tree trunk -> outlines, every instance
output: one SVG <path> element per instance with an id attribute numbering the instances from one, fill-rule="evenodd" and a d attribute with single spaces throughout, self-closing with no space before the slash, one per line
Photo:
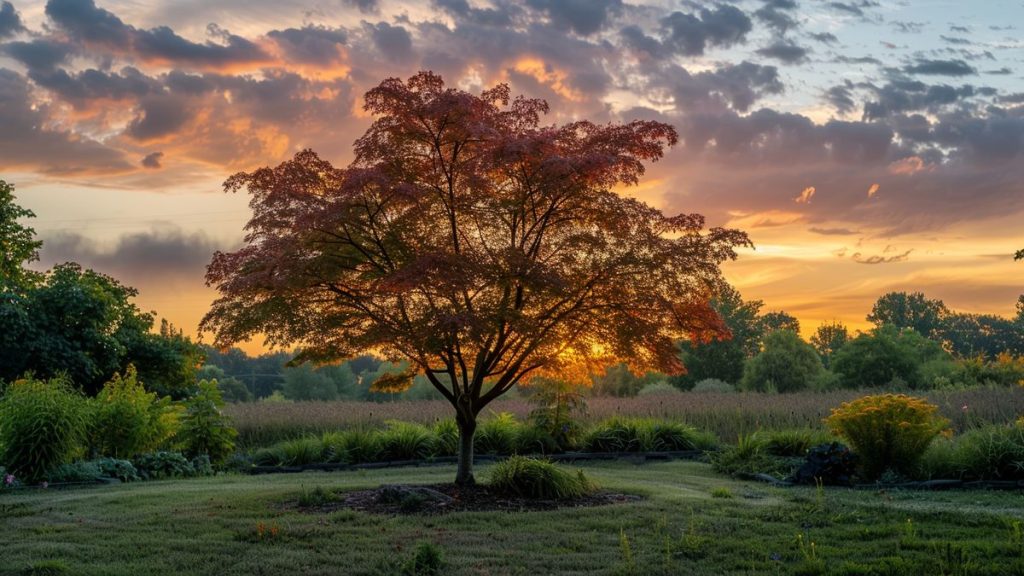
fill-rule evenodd
<path id="1" fill-rule="evenodd" d="M 473 465 L 474 457 L 473 440 L 476 427 L 475 417 L 465 417 L 459 414 L 456 418 L 456 420 L 460 433 L 460 437 L 457 473 L 455 483 L 461 486 L 475 485 L 475 480 L 473 474 Z"/>

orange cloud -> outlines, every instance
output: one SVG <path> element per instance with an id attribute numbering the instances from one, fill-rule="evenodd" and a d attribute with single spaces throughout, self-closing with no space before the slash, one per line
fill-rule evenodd
<path id="1" fill-rule="evenodd" d="M 793 199 L 797 203 L 805 204 L 810 202 L 816 192 L 816 187 L 810 186 L 804 189 L 799 196 Z"/>
<path id="2" fill-rule="evenodd" d="M 917 156 L 912 156 L 890 163 L 887 170 L 892 174 L 909 176 L 924 171 L 931 171 L 934 166 L 926 164 L 924 160 Z"/>
<path id="3" fill-rule="evenodd" d="M 873 183 L 869 188 L 867 192 L 867 196 L 868 198 L 872 198 L 878 191 L 880 187 L 881 186 L 877 183 Z"/>
<path id="4" fill-rule="evenodd" d="M 511 68 L 515 71 L 534 78 L 537 82 L 546 86 L 561 97 L 574 102 L 583 102 L 586 98 L 576 90 L 570 87 L 567 82 L 568 74 L 564 71 L 560 70 L 536 57 L 530 56 L 525 56 L 518 59 Z"/>

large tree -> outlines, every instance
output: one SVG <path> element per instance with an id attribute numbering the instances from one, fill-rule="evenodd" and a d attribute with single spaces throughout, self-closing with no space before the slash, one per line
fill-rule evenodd
<path id="1" fill-rule="evenodd" d="M 681 359 L 686 368 L 686 373 L 670 378 L 673 385 L 688 391 L 703 379 L 715 379 L 737 385 L 743 376 L 744 362 L 760 351 L 764 327 L 759 311 L 764 306 L 761 300 L 744 301 L 740 293 L 731 285 L 723 285 L 711 300 L 711 306 L 723 321 L 730 334 L 730 338 L 684 341 L 679 344 Z"/>
<path id="2" fill-rule="evenodd" d="M 874 305 L 871 313 L 867 316 L 867 320 L 877 327 L 890 326 L 899 329 L 905 329 L 909 328 L 928 338 L 938 338 L 942 320 L 949 312 L 942 300 L 928 299 L 923 293 L 891 292 L 885 294 L 878 299 Z"/>
<path id="3" fill-rule="evenodd" d="M 461 438 L 456 482 L 472 484 L 472 444 L 479 411 L 517 384 L 542 373 L 568 374 L 620 361 L 673 373 L 682 371 L 674 343 L 681 338 L 702 339 L 726 334 L 705 298 L 721 281 L 719 265 L 749 240 L 741 231 L 715 228 L 706 231 L 700 215 L 667 216 L 639 201 L 618 195 L 613 188 L 638 182 L 646 161 L 656 161 L 678 138 L 672 126 L 647 120 L 601 126 L 582 120 L 559 126 L 540 125 L 546 102 L 519 97 L 510 102 L 509 88 L 502 84 L 477 96 L 445 86 L 440 76 L 424 71 L 405 82 L 389 78 L 365 95 L 365 109 L 377 118 L 355 145 L 355 160 L 342 170 L 306 150 L 279 166 L 234 175 L 225 184 L 226 191 L 249 190 L 254 216 L 247 226 L 246 245 L 235 253 L 215 253 L 206 280 L 222 294 L 203 320 L 202 329 L 215 331 L 218 345 L 229 345 L 262 333 L 270 345 L 298 345 L 302 351 L 295 361 L 335 361 L 369 351 L 408 362 L 409 370 L 377 380 L 377 389 L 403 389 L 421 372 L 453 406 Z"/>
<path id="4" fill-rule="evenodd" d="M 0 306 L 4 297 L 11 298 L 39 280 L 40 274 L 24 267 L 24 264 L 38 260 L 38 251 L 43 243 L 34 237 L 36 232 L 18 221 L 22 220 L 36 217 L 33 212 L 16 204 L 14 196 L 14 186 L 0 179 Z"/>
<path id="5" fill-rule="evenodd" d="M 831 361 L 835 353 L 849 341 L 849 335 L 847 327 L 839 321 L 833 321 L 830 323 L 822 323 L 816 330 L 815 334 L 811 336 L 810 343 L 818 353 L 821 358 L 823 364 L 826 368 L 830 367 Z"/>

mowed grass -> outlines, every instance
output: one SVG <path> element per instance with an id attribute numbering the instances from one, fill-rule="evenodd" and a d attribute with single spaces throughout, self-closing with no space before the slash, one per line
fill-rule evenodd
<path id="1" fill-rule="evenodd" d="M 444 549 L 444 575 L 567 574 L 961 574 L 996 575 L 1024 573 L 1024 498 L 1018 492 L 883 492 L 836 489 L 782 489 L 731 480 L 713 473 L 706 464 L 680 461 L 640 465 L 620 461 L 580 466 L 604 489 L 641 494 L 645 500 L 592 508 L 569 508 L 540 512 L 464 512 L 438 516 L 381 516 L 351 511 L 303 512 L 295 507 L 301 495 L 320 489 L 329 494 L 393 483 L 435 483 L 451 480 L 455 470 L 447 466 L 374 471 L 257 476 L 230 476 L 184 481 L 153 482 L 83 489 L 30 491 L 0 496 L 0 574 L 33 574 L 32 566 L 54 573 L 107 575 L 168 574 L 253 575 L 272 574 L 398 574 L 419 543 L 430 542 Z"/>

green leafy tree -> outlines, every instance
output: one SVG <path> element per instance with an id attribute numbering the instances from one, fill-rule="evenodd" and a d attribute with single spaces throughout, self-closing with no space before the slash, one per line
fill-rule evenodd
<path id="1" fill-rule="evenodd" d="M 228 375 L 221 367 L 212 364 L 208 364 L 201 367 L 196 374 L 197 381 L 206 380 L 216 380 L 223 397 L 226 402 L 248 402 L 254 400 L 253 394 L 240 379 Z"/>
<path id="2" fill-rule="evenodd" d="M 810 343 L 818 353 L 821 358 L 823 364 L 826 368 L 830 367 L 832 358 L 836 352 L 846 344 L 849 340 L 849 335 L 847 327 L 843 323 L 836 321 L 829 323 L 824 323 L 818 327 L 815 333 L 810 339 Z"/>
<path id="3" fill-rule="evenodd" d="M 765 335 L 763 350 L 746 364 L 740 387 L 745 390 L 763 392 L 776 391 L 781 393 L 794 392 L 808 389 L 823 375 L 824 369 L 817 353 L 811 346 L 802 340 L 796 332 L 789 330 L 777 330 Z"/>
<path id="4" fill-rule="evenodd" d="M 769 312 L 761 316 L 760 321 L 762 338 L 766 335 L 772 332 L 786 330 L 799 334 L 800 330 L 800 325 L 797 318 L 783 311 Z"/>
<path id="5" fill-rule="evenodd" d="M 282 390 L 284 397 L 291 400 L 317 400 L 356 399 L 359 395 L 357 378 L 347 364 L 331 365 L 316 367 L 309 364 L 303 364 L 299 366 L 286 368 L 284 372 L 284 382 Z"/>
<path id="6" fill-rule="evenodd" d="M 838 377 L 840 386 L 847 388 L 878 387 L 901 382 L 913 389 L 922 388 L 929 384 L 926 380 L 927 373 L 925 369 L 929 364 L 951 362 L 949 355 L 936 341 L 925 338 L 916 332 L 908 329 L 900 330 L 891 326 L 883 326 L 855 338 L 840 349 L 833 357 L 832 370 Z"/>
<path id="7" fill-rule="evenodd" d="M 237 432 L 231 425 L 230 420 L 222 411 L 224 401 L 215 381 L 199 381 L 198 392 L 185 402 L 185 411 L 182 417 L 180 429 L 177 436 L 186 454 L 191 457 L 206 455 L 215 466 L 221 464 L 230 456 L 234 449 Z"/>
<path id="8" fill-rule="evenodd" d="M 686 369 L 686 374 L 672 377 L 670 381 L 679 388 L 689 391 L 698 382 L 708 379 L 715 379 L 736 385 L 742 377 L 744 361 L 759 353 L 763 327 L 758 315 L 763 304 L 760 300 L 744 301 L 738 291 L 731 286 L 724 286 L 711 301 L 711 306 L 721 318 L 731 334 L 729 338 L 700 341 L 684 341 L 679 344 L 682 363 Z"/>
<path id="9" fill-rule="evenodd" d="M 0 179 L 0 300 L 9 293 L 20 293 L 39 280 L 40 274 L 25 268 L 24 265 L 38 260 L 38 252 L 43 242 L 35 239 L 35 230 L 18 222 L 19 219 L 35 218 L 35 214 L 30 210 L 24 208 L 15 203 L 14 186 Z"/>
<path id="10" fill-rule="evenodd" d="M 949 312 L 941 300 L 929 299 L 922 293 L 890 292 L 880 297 L 874 305 L 871 313 L 867 316 L 867 320 L 877 327 L 890 326 L 899 329 L 912 329 L 919 334 L 928 338 L 938 338 L 943 319 Z"/>
<path id="11" fill-rule="evenodd" d="M 959 358 L 981 357 L 992 359 L 1005 351 L 1016 355 L 1024 354 L 1024 334 L 1019 323 L 1014 320 L 994 315 L 955 313 L 949 313 L 943 320 L 939 333 L 946 348 Z"/>

